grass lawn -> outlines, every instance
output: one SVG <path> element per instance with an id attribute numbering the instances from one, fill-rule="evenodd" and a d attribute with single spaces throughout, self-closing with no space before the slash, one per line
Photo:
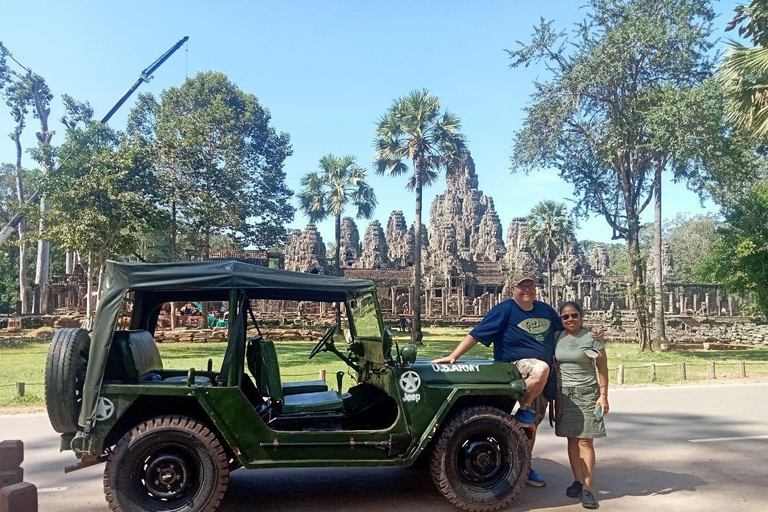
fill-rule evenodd
<path id="1" fill-rule="evenodd" d="M 640 353 L 637 345 L 624 343 L 609 343 L 607 347 L 611 382 L 615 384 L 618 364 L 624 365 L 625 384 L 650 383 L 650 363 L 656 363 L 657 383 L 679 382 L 680 363 L 685 362 L 688 380 L 707 379 L 707 364 L 715 360 L 717 377 L 738 377 L 738 361 L 746 361 L 747 377 L 768 377 L 768 346 L 742 351 L 701 351 Z M 44 406 L 44 370 L 48 343 L 32 343 L 24 345 L 0 348 L 0 407 L 19 406 Z M 346 365 L 331 354 L 323 353 L 308 361 L 307 356 L 314 343 L 301 341 L 279 341 L 275 343 L 280 361 L 282 381 L 317 380 L 321 368 L 326 370 L 326 380 L 332 388 L 336 387 L 336 371 L 346 371 Z M 221 365 L 226 343 L 206 344 L 176 343 L 159 345 L 165 368 L 181 369 L 205 369 L 209 358 L 213 360 L 213 368 L 218 369 Z M 467 330 L 443 327 L 429 327 L 424 332 L 424 346 L 419 348 L 419 356 L 432 358 L 449 354 L 465 334 Z M 478 344 L 469 354 L 473 356 L 492 358 L 492 350 Z M 401 346 L 409 342 L 408 333 L 394 332 L 394 338 Z M 24 397 L 17 396 L 15 383 L 20 381 L 26 382 L 26 393 Z M 345 376 L 345 388 L 353 381 Z"/>

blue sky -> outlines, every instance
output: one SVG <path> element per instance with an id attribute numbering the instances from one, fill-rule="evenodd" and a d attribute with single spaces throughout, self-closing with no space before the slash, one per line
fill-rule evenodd
<path id="1" fill-rule="evenodd" d="M 255 94 L 272 115 L 273 126 L 291 135 L 294 154 L 285 163 L 288 186 L 297 192 L 302 174 L 316 169 L 319 158 L 328 153 L 355 155 L 362 166 L 373 169 L 373 136 L 376 122 L 395 99 L 417 88 L 426 88 L 460 118 L 476 165 L 480 189 L 494 198 L 505 234 L 512 217 L 527 215 L 534 204 L 545 199 L 572 199 L 573 189 L 550 169 L 526 176 L 509 172 L 513 133 L 520 128 L 534 79 L 541 69 L 509 69 L 505 48 L 513 48 L 517 40 L 527 41 L 538 18 L 554 19 L 560 28 L 570 28 L 585 15 L 580 1 L 395 1 L 213 2 L 209 1 L 53 2 L 24 2 L 1 0 L 0 5 L 0 40 L 26 65 L 45 77 L 55 95 L 51 117 L 55 144 L 61 144 L 64 130 L 56 120 L 62 115 L 60 97 L 64 92 L 91 103 L 100 118 L 148 65 L 181 37 L 189 35 L 188 47 L 179 51 L 155 73 L 155 79 L 138 90 L 157 94 L 202 70 L 221 70 L 244 90 Z M 373 217 L 385 224 L 391 210 L 402 210 L 409 224 L 414 221 L 413 195 L 404 188 L 405 178 L 378 176 L 370 172 L 370 179 L 380 203 Z M 662 200 L 665 219 L 680 212 L 701 213 L 718 211 L 711 202 L 703 203 L 682 184 L 667 183 Z M 611 230 L 601 217 L 582 222 L 577 237 L 610 242 Z M 718 35 L 725 37 L 724 28 L 737 1 L 716 2 Z M 429 204 L 446 187 L 443 179 L 435 186 L 425 189 L 424 222 L 428 222 Z M 0 162 L 14 161 L 13 143 L 4 136 L 0 140 Z M 123 129 L 131 100 L 109 121 L 112 127 Z M 0 134 L 11 132 L 10 116 L 4 106 L 0 106 Z M 318 225 L 326 243 L 334 240 L 331 220 Z M 299 211 L 290 227 L 303 228 L 308 221 Z M 26 146 L 33 145 L 34 120 L 29 121 Z M 358 220 L 361 237 L 368 221 Z M 643 220 L 652 221 L 652 208 L 648 209 Z"/>

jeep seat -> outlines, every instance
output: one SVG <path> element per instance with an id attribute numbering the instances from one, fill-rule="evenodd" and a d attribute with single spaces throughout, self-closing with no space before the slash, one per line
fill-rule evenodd
<path id="1" fill-rule="evenodd" d="M 108 366 L 105 378 L 120 380 L 124 382 L 152 382 L 181 383 L 187 380 L 187 376 L 174 376 L 162 378 L 159 372 L 163 372 L 163 363 L 156 343 L 151 333 L 145 330 L 119 330 L 114 332 L 112 344 L 108 358 Z M 211 380 L 204 376 L 195 376 L 195 384 L 210 384 Z M 158 375 L 160 380 L 153 379 L 152 375 Z"/>
<path id="2" fill-rule="evenodd" d="M 258 377 L 261 394 L 267 394 L 277 406 L 279 411 L 285 414 L 293 414 L 317 412 L 331 412 L 343 410 L 343 401 L 340 394 L 336 391 L 324 391 L 300 393 L 286 396 L 283 391 L 283 386 L 281 382 L 276 351 L 272 341 L 260 340 L 261 368 Z"/>
<path id="3" fill-rule="evenodd" d="M 247 348 L 246 357 L 248 367 L 252 375 L 258 381 L 260 390 L 266 389 L 264 378 L 264 361 L 261 353 L 263 340 L 258 336 L 249 340 Z M 285 396 L 308 393 L 324 392 L 328 391 L 328 386 L 324 380 L 315 380 L 311 381 L 291 382 L 281 383 L 282 395 Z"/>

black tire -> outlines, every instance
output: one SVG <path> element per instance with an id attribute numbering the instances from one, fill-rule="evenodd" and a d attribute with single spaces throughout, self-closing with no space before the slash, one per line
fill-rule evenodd
<path id="1" fill-rule="evenodd" d="M 46 405 L 49 419 L 54 430 L 60 433 L 72 433 L 78 431 L 78 417 L 81 411 L 83 386 L 87 367 L 90 342 L 88 331 L 80 328 L 63 328 L 57 330 L 52 339 L 47 356 L 45 376 L 45 391 Z"/>
<path id="2" fill-rule="evenodd" d="M 477 406 L 464 409 L 450 419 L 436 441 L 430 454 L 430 473 L 439 491 L 454 505 L 469 512 L 482 512 L 495 511 L 506 507 L 523 489 L 530 465 L 529 443 L 522 429 L 510 414 L 496 408 L 487 406 Z"/>
<path id="3" fill-rule="evenodd" d="M 183 416 L 162 416 L 142 423 L 124 435 L 109 456 L 104 472 L 104 493 L 111 512 L 215 512 L 225 494 L 229 481 L 229 458 L 224 447 L 213 432 L 202 424 L 191 418 Z"/>

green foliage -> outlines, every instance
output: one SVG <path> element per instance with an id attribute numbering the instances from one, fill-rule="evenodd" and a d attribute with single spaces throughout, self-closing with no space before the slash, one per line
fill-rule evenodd
<path id="1" fill-rule="evenodd" d="M 610 269 L 616 274 L 631 279 L 632 275 L 627 252 L 625 245 L 620 243 L 612 243 L 606 245 L 606 247 L 610 264 Z"/>
<path id="2" fill-rule="evenodd" d="M 551 265 L 574 237 L 573 226 L 564 203 L 547 200 L 536 204 L 527 218 L 525 237 L 529 246 L 534 253 Z"/>
<path id="3" fill-rule="evenodd" d="M 7 63 L 7 59 L 8 51 L 0 40 L 0 91 L 6 84 L 10 78 L 10 74 Z"/>
<path id="4" fill-rule="evenodd" d="M 752 187 L 733 205 L 726 207 L 723 212 L 726 223 L 716 229 L 719 236 L 711 253 L 700 267 L 698 273 L 698 278 L 722 283 L 730 292 L 751 293 L 755 296 L 755 303 L 764 315 L 768 314 L 768 184 L 761 183 Z"/>
<path id="5" fill-rule="evenodd" d="M 81 128 L 73 121 L 61 151 L 68 156 L 56 171 L 38 176 L 41 190 L 53 208 L 45 215 L 45 235 L 67 249 L 79 251 L 83 258 L 89 255 L 95 259 L 94 264 L 102 264 L 108 257 L 129 257 L 139 249 L 139 234 L 153 228 L 160 229 L 161 214 L 154 205 L 156 199 L 152 192 L 155 188 L 146 151 L 129 143 L 118 133 L 103 125 L 94 123 L 85 128 Z M 36 211 L 33 207 L 28 215 L 35 215 Z"/>
<path id="6" fill-rule="evenodd" d="M 205 72 L 187 80 L 181 87 L 174 87 L 162 92 L 158 101 L 151 95 L 140 95 L 138 104 L 131 112 L 128 123 L 128 133 L 149 150 L 159 182 L 162 205 L 190 236 L 190 240 L 206 254 L 211 248 L 211 238 L 214 233 L 224 233 L 235 238 L 241 247 L 250 244 L 262 248 L 284 241 L 287 236 L 286 224 L 293 218 L 294 209 L 289 202 L 292 193 L 285 185 L 284 160 L 292 153 L 288 134 L 278 132 L 270 125 L 271 117 L 268 111 L 260 105 L 254 95 L 241 90 L 222 73 Z"/>
<path id="7" fill-rule="evenodd" d="M 740 126 L 752 131 L 756 136 L 763 138 L 768 134 L 768 8 L 765 1 L 754 0 L 748 5 L 740 5 L 735 8 L 735 16 L 728 25 L 727 30 L 731 30 L 737 27 L 739 35 L 750 39 L 751 48 L 732 40 L 718 73 L 719 82 L 727 98 L 726 107 L 729 116 Z"/>
<path id="8" fill-rule="evenodd" d="M 394 176 L 409 173 L 407 160 L 412 161 L 413 167 L 407 186 L 412 189 L 434 183 L 443 167 L 448 168 L 460 158 L 465 146 L 465 139 L 459 132 L 461 125 L 458 117 L 447 111 L 441 112 L 440 100 L 425 89 L 413 91 L 405 97 L 396 99 L 390 108 L 378 123 L 374 145 L 376 149 L 376 173 Z"/>
<path id="9" fill-rule="evenodd" d="M 18 268 L 19 251 L 17 246 L 9 245 L 6 244 L 0 252 L 0 314 L 13 314 L 16 310 L 16 304 L 19 299 L 19 290 L 18 279 L 19 275 Z"/>
<path id="10" fill-rule="evenodd" d="M 678 214 L 675 218 L 665 223 L 663 240 L 670 246 L 672 254 L 675 272 L 678 282 L 696 282 L 699 270 L 707 256 L 711 253 L 717 242 L 718 238 L 716 231 L 716 219 L 712 214 L 691 216 L 684 214 Z"/>
<path id="11" fill-rule="evenodd" d="M 373 189 L 365 180 L 365 169 L 359 167 L 354 156 L 337 157 L 329 153 L 319 160 L 320 171 L 311 172 L 304 175 L 301 180 L 302 190 L 299 196 L 301 210 L 309 217 L 311 222 L 316 222 L 324 219 L 329 215 L 340 218 L 347 204 L 351 204 L 357 208 L 356 217 L 370 219 L 377 202 Z"/>

